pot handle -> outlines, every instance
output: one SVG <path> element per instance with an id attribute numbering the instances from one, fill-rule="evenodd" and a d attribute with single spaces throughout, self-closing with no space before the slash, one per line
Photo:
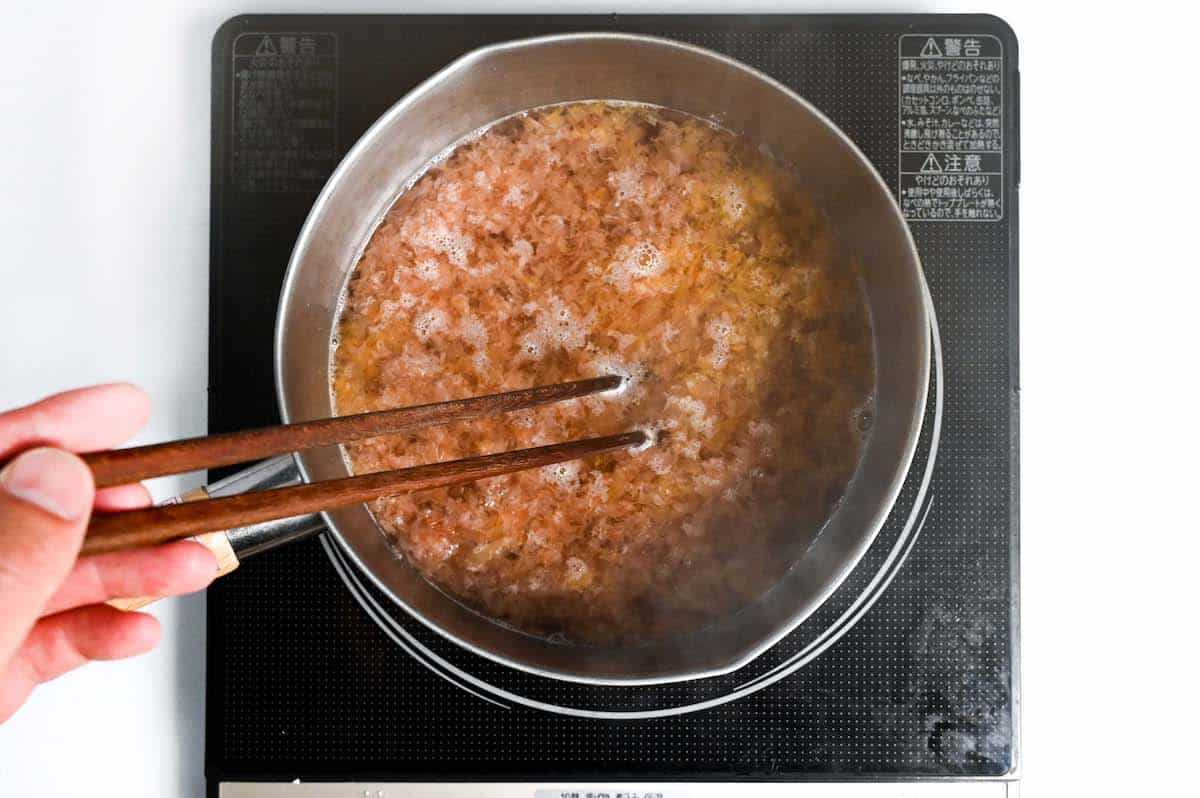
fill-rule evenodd
<path id="1" fill-rule="evenodd" d="M 218 578 L 232 572 L 245 558 L 279 546 L 315 535 L 325 529 L 324 519 L 318 512 L 289 518 L 268 521 L 223 531 L 207 533 L 190 538 L 209 549 L 218 560 Z M 293 455 L 287 454 L 265 460 L 207 486 L 199 487 L 180 496 L 170 498 L 161 503 L 167 504 L 230 496 L 253 491 L 275 489 L 299 484 L 303 481 Z M 109 600 L 109 605 L 121 610 L 136 610 L 155 601 L 161 597 L 134 597 Z"/>

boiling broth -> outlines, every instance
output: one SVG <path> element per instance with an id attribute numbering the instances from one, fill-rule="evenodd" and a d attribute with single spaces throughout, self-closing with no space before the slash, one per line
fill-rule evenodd
<path id="1" fill-rule="evenodd" d="M 691 631 L 760 597 L 802 555 L 843 494 L 859 459 L 869 424 L 874 371 L 870 322 L 855 267 L 835 255 L 826 219 L 792 174 L 734 134 L 696 118 L 647 106 L 577 102 L 545 108 L 507 119 L 453 150 L 403 193 L 375 232 L 349 281 L 333 354 L 335 406 L 343 414 L 440 401 L 606 374 L 624 376 L 622 391 L 498 417 L 349 444 L 345 453 L 353 471 L 363 473 L 643 428 L 657 439 L 650 449 L 570 462 L 457 487 L 382 498 L 369 504 L 378 524 L 399 552 L 435 585 L 485 615 L 530 633 L 592 643 L 632 643 Z"/>

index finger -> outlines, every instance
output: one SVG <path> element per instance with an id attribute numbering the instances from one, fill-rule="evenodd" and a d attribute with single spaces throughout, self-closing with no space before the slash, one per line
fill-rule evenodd
<path id="1" fill-rule="evenodd" d="M 77 452 L 86 452 L 107 449 L 128 439 L 145 423 L 150 411 L 150 400 L 142 390 L 128 383 L 114 383 L 69 391 L 52 396 L 27 406 L 0 414 L 0 462 L 7 460 L 19 451 L 39 445 L 51 446 Z"/>

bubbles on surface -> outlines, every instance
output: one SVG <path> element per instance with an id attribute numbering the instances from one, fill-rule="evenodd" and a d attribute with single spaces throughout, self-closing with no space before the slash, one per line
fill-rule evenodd
<path id="1" fill-rule="evenodd" d="M 456 203 L 460 201 L 461 197 L 461 193 L 462 185 L 455 181 L 447 182 L 443 187 L 441 191 L 440 200 L 447 203 Z"/>
<path id="2" fill-rule="evenodd" d="M 808 444 L 795 429 L 809 402 L 778 388 L 794 368 L 820 369 L 835 354 L 824 329 L 792 314 L 821 315 L 830 301 L 821 246 L 795 257 L 788 251 L 808 228 L 798 223 L 795 237 L 782 227 L 792 206 L 775 205 L 771 180 L 709 133 L 706 125 L 612 116 L 613 110 L 568 106 L 494 131 L 409 187 L 370 241 L 346 293 L 355 301 L 345 315 L 336 401 L 351 412 L 458 398 L 604 374 L 619 377 L 620 386 L 573 401 L 478 421 L 469 428 L 426 429 L 413 440 L 372 440 L 348 455 L 355 471 L 382 470 L 403 462 L 424 463 L 637 429 L 646 434 L 643 444 L 600 457 L 483 481 L 469 489 L 371 503 L 386 533 L 439 587 L 532 634 L 567 628 L 572 639 L 607 634 L 608 611 L 636 604 L 630 585 L 683 596 L 689 608 L 720 598 L 702 583 L 719 572 L 751 590 L 787 558 L 759 538 L 751 498 L 773 498 L 794 471 L 798 484 L 821 483 L 827 463 L 802 456 Z M 837 394 L 844 408 L 821 416 L 848 442 L 849 410 L 864 394 Z M 644 634 L 635 608 L 610 627 Z M 650 552 L 667 552 L 633 573 L 623 564 Z M 791 272 L 815 271 L 810 292 Z M 781 328 L 758 312 L 765 307 L 780 312 Z M 794 347 L 784 338 L 793 328 L 806 331 Z M 798 497 L 827 495 L 817 488 L 793 492 Z M 744 534 L 722 534 L 745 519 Z M 774 435 L 753 418 L 778 423 Z M 720 498 L 727 489 L 738 499 L 732 506 Z M 766 471 L 767 480 L 740 477 Z M 458 546 L 444 564 L 437 556 Z"/>
<path id="3" fill-rule="evenodd" d="M 449 540 L 444 537 L 438 537 L 430 540 L 426 548 L 433 558 L 439 561 L 444 561 L 450 558 L 459 548 L 458 544 Z"/>
<path id="4" fill-rule="evenodd" d="M 543 481 L 553 485 L 563 491 L 572 491 L 579 486 L 581 463 L 577 461 L 566 461 L 568 462 L 557 463 L 542 467 L 539 472 Z"/>
<path id="5" fill-rule="evenodd" d="M 713 347 L 709 360 L 715 368 L 722 368 L 728 361 L 732 342 L 735 337 L 735 328 L 727 313 L 709 321 L 705 329 L 708 336 L 713 342 Z"/>
<path id="6" fill-rule="evenodd" d="M 434 258 L 426 258 L 416 263 L 414 267 L 414 272 L 418 279 L 431 283 L 436 283 L 440 282 L 441 274 L 440 266 Z"/>
<path id="7" fill-rule="evenodd" d="M 726 274 L 730 268 L 727 260 L 708 257 L 706 257 L 703 262 L 704 268 L 722 274 Z"/>
<path id="8" fill-rule="evenodd" d="M 590 569 L 586 563 L 581 559 L 577 557 L 569 557 L 566 561 L 565 565 L 566 569 L 566 579 L 569 586 L 576 587 L 584 587 L 590 580 Z"/>
<path id="9" fill-rule="evenodd" d="M 614 202 L 618 207 L 624 202 L 632 200 L 637 201 L 644 199 L 644 194 L 641 187 L 642 174 L 639 169 L 631 167 L 611 172 L 607 180 L 614 192 Z"/>
<path id="10" fill-rule="evenodd" d="M 468 312 L 461 320 L 459 324 L 459 335 L 464 341 L 477 350 L 486 347 L 490 337 L 486 327 L 478 317 Z"/>
<path id="11" fill-rule="evenodd" d="M 570 351 L 579 349 L 585 344 L 595 318 L 594 312 L 581 320 L 563 300 L 555 294 L 549 298 L 549 307 L 537 312 L 535 317 L 536 333 L 543 343 Z"/>
<path id="12" fill-rule="evenodd" d="M 671 471 L 670 461 L 665 455 L 659 453 L 653 455 L 649 458 L 647 463 L 650 469 L 657 475 L 664 476 Z"/>
<path id="13" fill-rule="evenodd" d="M 530 333 L 521 338 L 519 344 L 519 352 L 521 357 L 525 359 L 536 360 L 540 360 L 543 355 L 543 349 L 540 340 L 534 333 Z"/>
<path id="14" fill-rule="evenodd" d="M 472 237 L 459 231 L 451 229 L 441 218 L 435 220 L 427 226 L 419 229 L 412 235 L 413 247 L 426 249 L 445 256 L 454 266 L 463 267 L 467 266 L 469 254 L 474 251 L 475 243 Z"/>
<path id="15" fill-rule="evenodd" d="M 605 275 L 605 281 L 616 286 L 619 291 L 627 291 L 634 281 L 656 277 L 662 274 L 667 269 L 667 260 L 660 250 L 650 242 L 641 242 L 631 247 L 623 246 L 618 249 Z"/>
<path id="16" fill-rule="evenodd" d="M 447 318 L 444 312 L 434 307 L 418 315 L 413 322 L 413 330 L 417 338 L 423 342 L 427 342 L 434 336 L 447 330 Z"/>
<path id="17" fill-rule="evenodd" d="M 740 220 L 746 211 L 747 205 L 745 197 L 741 187 L 736 184 L 730 183 L 720 192 L 720 198 L 724 212 L 733 220 Z"/>
<path id="18" fill-rule="evenodd" d="M 399 300 L 385 299 L 379 303 L 379 312 L 380 322 L 385 325 L 392 323 L 406 315 L 402 311 L 408 309 Z"/>

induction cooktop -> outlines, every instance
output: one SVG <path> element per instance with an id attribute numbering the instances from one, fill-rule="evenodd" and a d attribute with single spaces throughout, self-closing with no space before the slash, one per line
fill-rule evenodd
<path id="1" fill-rule="evenodd" d="M 753 663 L 729 675 L 669 685 L 614 687 L 569 684 L 509 669 L 454 646 L 396 608 L 323 536 L 249 560 L 208 592 L 206 763 L 209 795 L 499 795 L 535 798 L 779 794 L 792 781 L 970 780 L 1002 787 L 1018 776 L 1018 547 L 1017 208 L 1019 175 L 1017 42 L 1005 22 L 987 15 L 423 16 L 246 16 L 225 22 L 213 42 L 210 348 L 210 430 L 220 432 L 279 422 L 272 376 L 273 317 L 292 244 L 327 176 L 365 128 L 404 94 L 457 57 L 489 42 L 571 31 L 625 31 L 666 37 L 716 50 L 764 71 L 811 101 L 851 137 L 892 189 L 918 243 L 935 316 L 928 409 L 919 450 L 892 516 L 851 576 L 802 626 Z"/>

